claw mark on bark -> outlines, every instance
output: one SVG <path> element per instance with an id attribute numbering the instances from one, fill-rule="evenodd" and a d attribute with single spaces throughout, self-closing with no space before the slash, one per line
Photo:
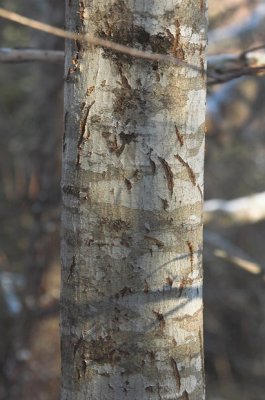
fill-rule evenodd
<path id="1" fill-rule="evenodd" d="M 149 159 L 151 167 L 152 173 L 155 174 L 156 170 L 156 164 L 155 163 L 151 158 L 150 156 Z"/>
<path id="2" fill-rule="evenodd" d="M 124 288 L 119 291 L 120 292 L 116 294 L 115 297 L 118 298 L 121 296 L 122 297 L 123 297 L 132 293 L 132 289 L 130 288 L 125 286 Z"/>
<path id="3" fill-rule="evenodd" d="M 72 259 L 72 264 L 71 262 L 69 274 L 67 280 L 67 282 L 68 284 L 74 272 L 74 270 L 76 266 L 76 256 L 74 255 Z"/>
<path id="4" fill-rule="evenodd" d="M 178 398 L 178 400 L 189 400 L 189 396 L 187 391 L 186 390 L 182 393 L 181 397 Z"/>
<path id="5" fill-rule="evenodd" d="M 148 293 L 149 291 L 149 286 L 146 280 L 144 280 L 144 293 Z"/>
<path id="6" fill-rule="evenodd" d="M 176 30 L 175 33 L 175 37 L 172 50 L 173 55 L 182 60 L 186 59 L 185 58 L 185 54 L 180 42 L 181 34 L 180 24 L 178 20 L 176 18 L 175 23 Z"/>
<path id="7" fill-rule="evenodd" d="M 83 1 L 80 1 L 79 4 L 79 11 L 76 13 L 79 14 L 80 22 L 81 20 L 82 25 L 84 24 L 85 16 L 85 6 Z"/>
<path id="8" fill-rule="evenodd" d="M 159 322 L 159 325 L 161 330 L 164 330 L 166 324 L 165 321 L 163 314 L 155 311 L 153 309 L 153 313 L 157 316 L 156 317 Z"/>
<path id="9" fill-rule="evenodd" d="M 108 138 L 112 135 L 111 134 L 110 132 L 103 132 L 102 136 L 103 136 L 106 141 L 107 145 L 108 148 L 110 152 L 114 152 L 118 157 L 121 155 L 124 150 L 126 145 L 130 144 L 137 136 L 138 135 L 134 133 L 135 132 L 126 134 L 124 132 L 120 132 L 119 136 L 122 143 L 120 146 L 118 143 L 117 137 L 115 134 L 113 140 L 112 140 Z"/>
<path id="10" fill-rule="evenodd" d="M 89 114 L 91 108 L 95 103 L 95 101 L 91 101 L 93 102 L 90 105 L 86 105 L 86 103 L 83 103 L 81 112 L 80 127 L 80 137 L 78 141 L 77 148 L 78 148 L 76 165 L 79 166 L 80 164 L 81 151 L 86 140 L 89 138 L 90 134 L 86 127 Z"/>
<path id="11" fill-rule="evenodd" d="M 78 148 L 81 149 L 83 142 L 87 140 L 89 138 L 90 134 L 90 133 L 86 128 L 87 121 L 91 107 L 95 104 L 95 101 L 91 101 L 93 102 L 89 105 L 84 105 L 84 107 L 82 111 L 82 115 L 80 121 L 80 132 L 81 134 L 78 143 Z"/>
<path id="12" fill-rule="evenodd" d="M 94 91 L 95 90 L 95 86 L 90 86 L 92 87 L 88 87 L 86 92 L 86 96 L 90 96 Z"/>
<path id="13" fill-rule="evenodd" d="M 168 200 L 166 199 L 161 198 L 162 203 L 164 211 L 165 210 L 169 207 L 169 205 Z"/>
<path id="14" fill-rule="evenodd" d="M 130 180 L 126 178 L 125 179 L 125 183 L 128 190 L 129 192 L 131 190 L 132 186 L 132 184 Z"/>
<path id="15" fill-rule="evenodd" d="M 166 280 L 167 283 L 171 288 L 173 284 L 173 279 L 171 277 L 167 277 Z"/>
<path id="16" fill-rule="evenodd" d="M 171 362 L 171 366 L 173 371 L 173 375 L 175 379 L 176 383 L 176 387 L 178 392 L 180 391 L 181 381 L 180 375 L 177 364 L 174 358 L 172 356 L 170 360 Z"/>
<path id="17" fill-rule="evenodd" d="M 166 175 L 168 187 L 168 189 L 169 190 L 171 197 L 173 193 L 174 182 L 173 177 L 173 173 L 170 166 L 169 165 L 163 158 L 159 157 L 158 158 L 160 162 L 163 167 Z"/>
<path id="18" fill-rule="evenodd" d="M 197 187 L 201 196 L 201 197 L 202 203 L 204 199 L 202 190 L 200 186 L 199 185 L 198 183 L 197 186 Z"/>
<path id="19" fill-rule="evenodd" d="M 64 116 L 64 130 L 62 143 L 63 147 L 63 152 L 65 151 L 66 145 L 66 140 L 65 142 L 66 134 L 67 122 L 68 116 L 69 114 L 67 110 Z"/>
<path id="20" fill-rule="evenodd" d="M 176 125 L 175 124 L 176 135 L 181 147 L 184 145 L 184 141 L 183 136 L 179 131 Z"/>
<path id="21" fill-rule="evenodd" d="M 195 174 L 189 164 L 185 161 L 184 160 L 182 157 L 177 154 L 178 155 L 174 155 L 175 158 L 186 168 L 190 179 L 193 185 L 196 186 L 196 178 Z"/>
<path id="22" fill-rule="evenodd" d="M 189 241 L 185 242 L 187 243 L 189 249 L 190 255 L 190 261 L 191 267 L 191 271 L 193 271 L 194 254 L 193 246 L 191 242 Z"/>
<path id="23" fill-rule="evenodd" d="M 191 286 L 192 282 L 192 279 L 186 278 L 185 277 L 183 278 L 182 279 L 179 286 L 179 292 L 178 297 L 181 297 L 183 291 L 189 283 Z"/>
<path id="24" fill-rule="evenodd" d="M 123 87 L 128 90 L 131 90 L 132 88 L 122 70 L 122 68 L 121 64 L 118 64 L 118 70 L 120 74 L 122 83 L 121 81 Z"/>
<path id="25" fill-rule="evenodd" d="M 145 234 L 144 239 L 148 240 L 152 242 L 160 248 L 164 247 L 164 243 L 158 239 L 148 236 L 147 237 Z"/>

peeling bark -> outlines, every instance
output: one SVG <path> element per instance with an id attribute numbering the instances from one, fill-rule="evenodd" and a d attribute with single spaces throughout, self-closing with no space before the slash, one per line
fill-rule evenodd
<path id="1" fill-rule="evenodd" d="M 66 48 L 65 73 L 65 125 L 62 187 L 63 203 L 62 230 L 62 290 L 61 294 L 62 366 L 62 383 L 61 400 L 90 400 L 204 399 L 203 352 L 201 337 L 202 325 L 202 203 L 205 103 L 205 76 L 198 71 L 137 59 L 108 50 L 89 47 L 69 41 Z M 66 24 L 68 30 L 91 33 L 127 45 L 164 54 L 174 54 L 199 67 L 204 60 L 206 20 L 205 14 L 206 6 L 202 0 L 171 0 L 99 0 L 73 1 L 66 5 Z"/>

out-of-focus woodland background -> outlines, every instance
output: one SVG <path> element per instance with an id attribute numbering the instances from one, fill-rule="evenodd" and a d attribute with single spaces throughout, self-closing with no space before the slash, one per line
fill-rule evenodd
<path id="1" fill-rule="evenodd" d="M 60 354 L 58 312 L 60 281 L 59 233 L 60 227 L 60 157 L 63 126 L 63 63 L 33 63 L 0 64 L 0 112 L 1 124 L 0 147 L 0 194 L 1 198 L 0 217 L 1 221 L 0 242 L 0 400 L 55 400 L 59 399 Z M 247 220 L 244 213 L 236 218 L 229 218 L 221 212 L 211 212 L 218 204 L 227 205 L 234 212 L 242 203 L 207 203 L 204 264 L 205 270 L 205 339 L 207 400 L 263 400 L 265 391 L 265 282 L 264 277 L 265 255 L 265 222 L 261 217 L 255 222 Z M 230 200 L 265 191 L 265 78 L 260 75 L 242 78 L 208 87 L 208 103 L 205 176 L 205 198 Z M 209 54 L 224 53 L 234 54 L 265 42 L 265 5 L 259 0 L 209 0 Z M 64 40 L 1 20 L 0 47 L 23 48 L 64 49 Z M 62 28 L 64 24 L 64 0 L 3 0 L 1 6 Z M 247 212 L 254 212 L 261 204 L 253 204 L 253 197 Z"/>

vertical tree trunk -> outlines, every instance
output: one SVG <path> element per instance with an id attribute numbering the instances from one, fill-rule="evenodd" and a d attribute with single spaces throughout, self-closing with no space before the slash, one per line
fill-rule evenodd
<path id="1" fill-rule="evenodd" d="M 67 0 L 66 12 L 67 30 L 87 32 L 127 45 L 160 53 L 171 54 L 201 68 L 200 72 L 188 68 L 136 59 L 107 50 L 90 48 L 81 42 L 67 43 L 66 56 L 65 122 L 64 155 L 62 186 L 63 195 L 62 282 L 62 400 L 120 400 L 171 399 L 204 400 L 202 325 L 202 271 L 201 267 L 205 92 L 204 60 L 206 21 L 204 0 L 90 0 L 83 1 Z"/>

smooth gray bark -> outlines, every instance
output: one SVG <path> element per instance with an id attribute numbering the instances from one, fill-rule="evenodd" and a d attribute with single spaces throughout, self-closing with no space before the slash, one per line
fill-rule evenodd
<path id="1" fill-rule="evenodd" d="M 67 29 L 89 33 L 127 45 L 160 53 L 171 54 L 201 68 L 201 72 L 189 68 L 149 62 L 98 48 L 90 48 L 81 42 L 67 43 L 65 69 L 65 128 L 62 188 L 63 196 L 62 241 L 62 400 L 115 399 L 141 400 L 150 399 L 204 399 L 202 324 L 202 220 L 205 96 L 205 60 L 206 10 L 204 1 L 186 0 L 115 0 L 66 1 L 66 15 Z"/>

